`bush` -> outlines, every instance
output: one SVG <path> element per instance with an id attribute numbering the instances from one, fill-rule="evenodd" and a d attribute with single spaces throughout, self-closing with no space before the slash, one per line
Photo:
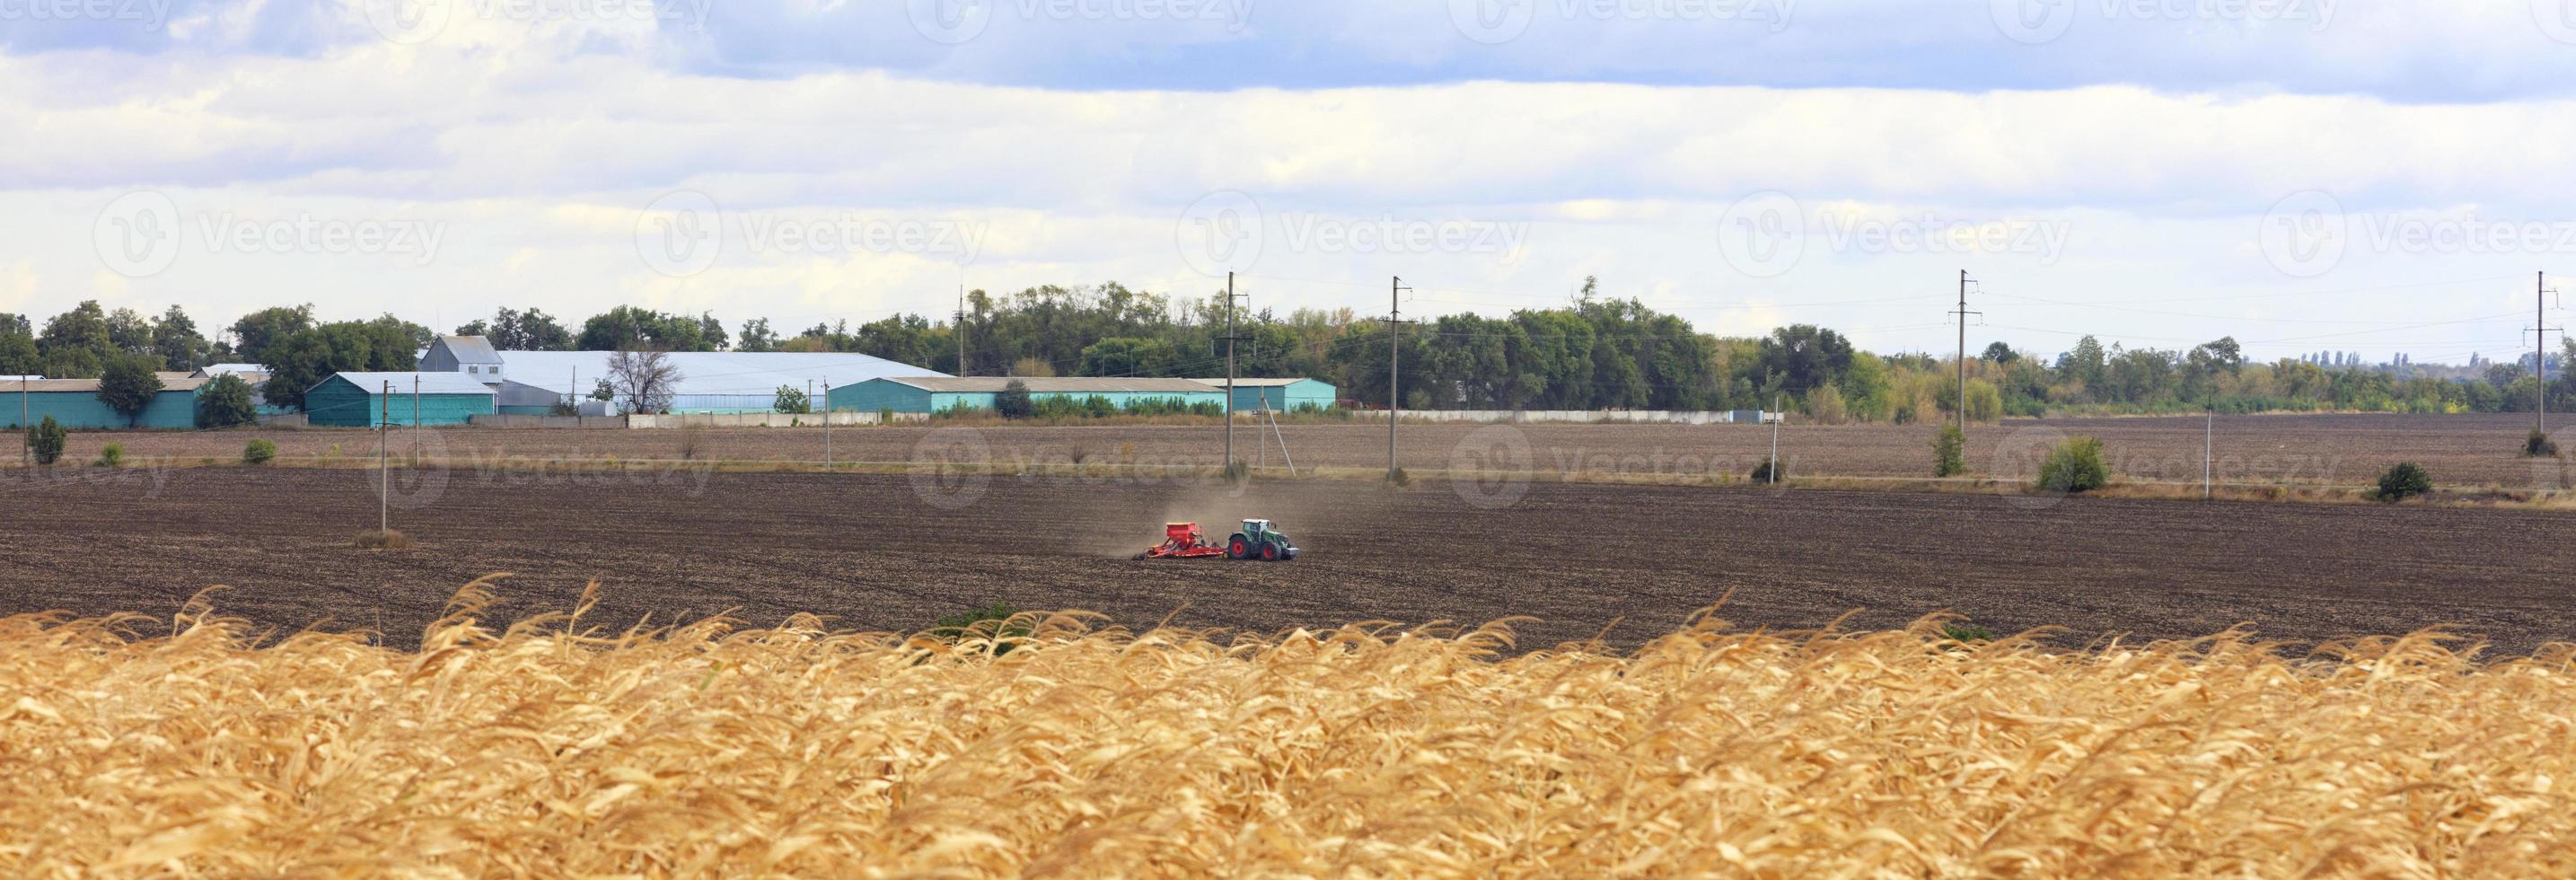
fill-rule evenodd
<path id="1" fill-rule="evenodd" d="M 2428 473 L 2414 462 L 2401 462 L 2391 467 L 2379 477 L 2377 496 L 2379 500 L 2392 503 L 2410 496 L 2431 492 L 2432 484 Z"/>
<path id="2" fill-rule="evenodd" d="M 578 417 L 581 413 L 578 405 L 568 400 L 561 400 L 549 405 L 548 415 L 558 417 Z"/>
<path id="3" fill-rule="evenodd" d="M 111 442 L 103 446 L 97 465 L 112 468 L 121 466 L 124 461 L 124 451 L 121 443 Z"/>
<path id="4" fill-rule="evenodd" d="M 2528 435 L 2524 455 L 2528 457 L 2556 457 L 2559 453 L 2558 447 L 2547 435 L 2538 428 L 2533 428 Z"/>
<path id="5" fill-rule="evenodd" d="M 1957 476 L 1966 472 L 1963 457 L 1964 437 L 1955 425 L 1944 425 L 1933 444 L 1936 454 L 1936 477 L 1948 477 Z"/>
<path id="6" fill-rule="evenodd" d="M 776 389 L 773 410 L 782 414 L 806 414 L 812 412 L 812 404 L 806 392 L 787 385 L 781 385 Z"/>
<path id="7" fill-rule="evenodd" d="M 1385 482 L 1390 486 L 1399 488 L 1409 486 L 1411 482 L 1409 474 L 1405 469 L 1398 467 L 1391 470 L 1385 478 Z"/>
<path id="8" fill-rule="evenodd" d="M 1767 458 L 1763 462 L 1754 467 L 1747 475 L 1753 482 L 1768 483 L 1773 481 L 1776 469 L 1779 477 L 1785 479 L 1785 469 L 1776 468 L 1776 460 Z"/>
<path id="9" fill-rule="evenodd" d="M 277 448 L 273 442 L 265 439 L 251 439 L 245 446 L 242 458 L 244 463 L 252 465 L 266 464 L 276 458 Z"/>
<path id="10" fill-rule="evenodd" d="M 52 416 L 45 416 L 39 424 L 29 429 L 29 441 L 36 464 L 49 465 L 56 463 L 63 453 L 67 444 L 67 432 Z"/>
<path id="11" fill-rule="evenodd" d="M 257 417 L 256 407 L 252 400 L 252 390 L 247 382 L 237 375 L 225 374 L 214 379 L 202 388 L 197 398 L 195 421 L 198 428 L 223 428 L 254 422 Z"/>
<path id="12" fill-rule="evenodd" d="M 1001 417 L 1008 419 L 1026 419 L 1034 413 L 1034 405 L 1027 385 L 1021 380 L 1014 378 L 1007 382 L 1002 391 L 997 394 L 995 400 L 995 408 Z"/>
<path id="13" fill-rule="evenodd" d="M 990 647 L 990 653 L 997 657 L 1008 653 L 1017 646 L 1008 639 L 1026 638 L 1033 630 L 1029 621 L 1015 620 L 1021 614 L 1008 604 L 998 601 L 960 614 L 941 618 L 928 633 L 932 636 L 953 644 L 969 637 L 991 639 L 997 642 Z"/>
<path id="14" fill-rule="evenodd" d="M 1952 642 L 1970 644 L 1995 641 L 1997 637 L 1993 631 L 1985 627 L 1966 621 L 1952 621 L 1942 625 L 1942 636 Z"/>
<path id="15" fill-rule="evenodd" d="M 2087 436 L 2068 439 L 2052 450 L 2044 460 L 2039 471 L 2038 486 L 2043 490 L 2056 493 L 2079 493 L 2106 487 L 2110 479 L 2110 471 L 2103 458 L 2102 445 L 2099 439 Z"/>

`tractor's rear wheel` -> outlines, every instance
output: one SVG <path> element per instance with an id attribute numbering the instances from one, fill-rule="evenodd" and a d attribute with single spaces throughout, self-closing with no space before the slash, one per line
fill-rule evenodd
<path id="1" fill-rule="evenodd" d="M 1244 538 L 1237 536 L 1230 540 L 1227 550 L 1228 558 L 1236 560 L 1246 559 L 1251 555 L 1249 546 Z"/>

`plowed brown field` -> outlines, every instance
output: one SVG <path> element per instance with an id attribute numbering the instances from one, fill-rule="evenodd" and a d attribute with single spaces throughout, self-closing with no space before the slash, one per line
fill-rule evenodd
<path id="1" fill-rule="evenodd" d="M 1669 631 L 1690 612 L 1734 592 L 1724 616 L 1746 624 L 1813 628 L 1857 608 L 1852 626 L 1887 627 L 1948 607 L 2000 632 L 2063 625 L 2074 643 L 2121 631 L 2144 637 L 2198 636 L 2250 621 L 2266 636 L 2311 639 L 2456 623 L 2514 653 L 2575 635 L 2576 514 L 2531 509 L 2249 504 L 1675 487 L 1629 487 L 1533 481 L 1518 498 L 1467 492 L 1440 478 L 1394 493 L 1363 481 L 1271 481 L 1237 494 L 1218 486 L 1128 479 L 1006 475 L 947 482 L 901 475 L 691 472 L 575 476 L 457 471 L 423 485 L 397 479 L 394 524 L 422 542 L 406 551 L 357 551 L 350 538 L 376 522 L 375 473 L 351 470 L 207 468 L 0 477 L 0 614 L 40 610 L 169 612 L 206 585 L 232 585 L 220 607 L 277 626 L 365 626 L 407 645 L 460 583 L 494 571 L 515 572 L 501 617 L 567 607 L 591 577 L 605 581 L 607 601 L 590 621 L 672 620 L 728 611 L 764 625 L 795 611 L 823 612 L 849 628 L 910 630 L 977 603 L 1100 610 L 1129 625 L 1175 622 L 1261 631 L 1370 619 L 1477 622 L 1528 614 L 1523 648 L 1603 635 L 1618 644 Z M 1277 518 L 1308 554 L 1291 563 L 1132 562 L 1166 517 L 1218 524 L 1250 515 Z"/>
<path id="2" fill-rule="evenodd" d="M 2528 415 L 2285 415 L 2217 418 L 2211 443 L 2219 483 L 2365 485 L 2395 461 L 2415 460 L 2444 485 L 2556 489 L 2576 483 L 2576 464 L 2517 456 L 2532 421 Z M 1772 431 L 1759 425 L 1402 425 L 1399 461 L 1412 471 L 1482 468 L 1558 473 L 1743 474 L 1770 453 Z M 828 440 L 820 429 L 595 430 L 575 431 L 444 428 L 423 432 L 427 452 L 465 466 L 517 458 L 676 460 L 694 443 L 698 458 L 758 462 L 902 462 L 915 460 L 935 430 L 917 425 L 835 429 Z M 2116 469 L 2128 480 L 2199 482 L 2205 423 L 2194 417 L 2011 421 L 1970 429 L 1966 461 L 1976 473 L 2027 477 L 2043 448 L 2066 435 L 2101 437 Z M 1222 429 L 1210 426 L 1021 427 L 937 430 L 974 432 L 999 462 L 1097 462 L 1216 467 L 1222 462 Z M 1795 475 L 1923 478 L 1931 471 L 1933 426 L 1812 426 L 1791 424 L 1781 431 L 1781 456 Z M 68 458 L 87 461 L 107 442 L 123 443 L 129 457 L 234 462 L 251 436 L 272 438 L 289 462 L 329 457 L 346 462 L 372 458 L 376 439 L 366 430 L 316 430 L 179 433 L 85 433 L 73 435 Z M 1298 467 L 1378 468 L 1386 461 L 1385 427 L 1358 423 L 1285 425 L 1281 432 Z M 1247 425 L 1236 433 L 1242 458 L 1255 458 L 1256 431 Z M 397 453 L 408 451 L 413 438 L 398 432 L 392 442 Z M 2561 446 L 2576 451 L 2576 431 L 2561 431 Z M 1282 464 L 1275 443 L 1263 453 L 1272 467 Z"/>

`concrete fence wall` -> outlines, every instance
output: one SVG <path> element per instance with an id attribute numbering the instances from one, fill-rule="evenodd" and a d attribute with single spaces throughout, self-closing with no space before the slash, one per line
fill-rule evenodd
<path id="1" fill-rule="evenodd" d="M 515 429 L 673 429 L 686 427 L 733 428 L 821 428 L 828 416 L 831 426 L 847 427 L 875 425 L 882 421 L 880 413 L 871 411 L 804 414 L 759 413 L 602 416 L 563 416 L 508 414 L 478 415 L 471 418 L 472 426 Z M 927 422 L 929 415 L 896 413 L 893 422 Z"/>
<path id="2" fill-rule="evenodd" d="M 1759 414 L 1743 414 L 1725 411 L 1535 411 L 1406 410 L 1402 415 L 1407 419 L 1444 422 L 1541 423 L 1648 423 L 1702 425 L 1750 422 L 1760 418 Z"/>

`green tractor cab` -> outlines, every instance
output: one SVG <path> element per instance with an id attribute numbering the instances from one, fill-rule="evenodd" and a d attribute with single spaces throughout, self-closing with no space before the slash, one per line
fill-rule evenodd
<path id="1" fill-rule="evenodd" d="M 1264 519 L 1244 519 L 1242 530 L 1230 536 L 1226 545 L 1227 558 L 1238 560 L 1257 559 L 1268 561 L 1281 561 L 1294 559 L 1299 551 L 1287 535 L 1276 530 L 1271 521 Z"/>

